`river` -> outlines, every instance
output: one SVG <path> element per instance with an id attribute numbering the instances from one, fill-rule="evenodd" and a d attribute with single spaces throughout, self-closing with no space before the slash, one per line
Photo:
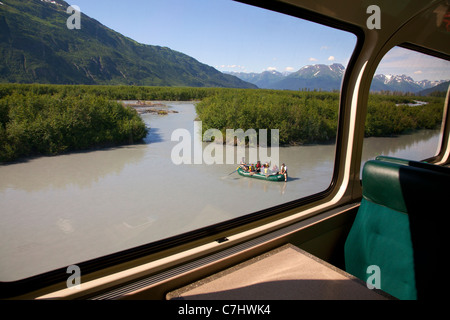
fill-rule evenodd
<path id="1" fill-rule="evenodd" d="M 48 157 L 33 158 L 0 167 L 0 281 L 13 281 L 173 236 L 277 205 L 325 190 L 331 182 L 335 149 L 334 145 L 317 145 L 280 148 L 280 161 L 288 165 L 290 180 L 286 182 L 270 182 L 244 178 L 233 172 L 236 168 L 236 164 L 210 165 L 174 165 L 170 154 L 179 141 L 170 141 L 175 129 L 186 128 L 194 137 L 195 106 L 191 103 L 176 102 L 166 104 L 178 113 L 166 115 L 147 114 L 141 115 L 151 129 L 143 143 L 134 145 Z M 364 150 L 364 161 L 380 154 L 390 155 L 419 160 L 434 154 L 438 141 L 438 131 L 421 131 L 414 134 L 391 138 L 367 138 Z"/>

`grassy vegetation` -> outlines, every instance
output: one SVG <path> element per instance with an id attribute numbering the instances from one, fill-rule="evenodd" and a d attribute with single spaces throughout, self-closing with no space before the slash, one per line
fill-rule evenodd
<path id="1" fill-rule="evenodd" d="M 135 110 L 125 107 L 116 101 L 127 100 L 202 101 L 196 105 L 198 117 L 203 123 L 203 130 L 218 129 L 225 135 L 227 129 L 280 129 L 280 144 L 302 144 L 331 141 L 336 137 L 338 118 L 339 93 L 329 92 L 260 90 L 214 88 L 114 86 L 62 85 L 42 85 L 2 84 L 0 88 L 0 161 L 11 161 L 23 156 L 36 154 L 53 155 L 68 151 L 135 142 L 145 137 L 147 133 L 147 128 Z M 433 129 L 441 125 L 444 97 L 417 97 L 418 100 L 429 102 L 425 105 L 412 107 L 398 104 L 414 103 L 415 97 L 371 95 L 369 99 L 366 127 L 366 136 L 386 136 L 395 135 L 418 129 Z"/>

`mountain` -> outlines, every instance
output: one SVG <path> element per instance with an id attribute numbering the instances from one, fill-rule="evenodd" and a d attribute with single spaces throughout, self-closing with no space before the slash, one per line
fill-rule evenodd
<path id="1" fill-rule="evenodd" d="M 437 81 L 422 80 L 418 81 L 414 81 L 410 76 L 404 75 L 386 75 L 380 74 L 375 76 L 372 83 L 371 90 L 376 91 L 390 91 L 409 92 L 417 94 L 426 89 L 430 89 L 435 87 L 445 82 L 445 80 Z"/>
<path id="2" fill-rule="evenodd" d="M 314 89 L 320 89 L 326 91 L 339 90 L 345 69 L 344 65 L 338 64 L 326 65 L 320 64 L 315 65 L 308 65 L 293 73 L 285 74 L 275 71 L 267 71 L 260 73 L 254 73 L 230 72 L 228 73 L 234 75 L 243 80 L 255 84 L 260 88 L 271 89 L 291 90 Z"/>
<path id="3" fill-rule="evenodd" d="M 320 64 L 314 65 L 309 65 L 302 68 L 298 71 L 290 74 L 280 81 L 279 81 L 273 85 L 273 89 L 286 89 L 290 90 L 309 89 L 320 89 L 326 91 L 339 90 L 345 70 L 345 66 L 335 63 L 337 64 L 327 65 Z"/>
<path id="4" fill-rule="evenodd" d="M 285 74 L 275 71 L 267 71 L 260 73 L 229 72 L 229 74 L 233 75 L 243 80 L 254 84 L 261 88 L 270 89 L 293 90 L 298 90 L 307 89 L 311 90 L 318 89 L 326 91 L 339 90 L 345 70 L 344 66 L 338 63 L 330 65 L 325 65 L 321 64 L 305 66 L 296 72 Z"/>
<path id="5" fill-rule="evenodd" d="M 440 85 L 446 81 L 448 86 L 448 80 L 433 81 L 425 80 L 415 82 L 418 84 L 422 87 L 422 90 L 427 89 L 433 88 Z"/>
<path id="6" fill-rule="evenodd" d="M 336 63 L 331 65 L 318 64 L 305 66 L 298 71 L 287 75 L 274 71 L 266 71 L 262 73 L 230 73 L 243 80 L 254 84 L 261 88 L 271 89 L 294 90 L 300 90 L 305 89 L 312 90 L 316 89 L 326 91 L 339 90 L 345 71 L 345 67 L 340 64 Z M 374 77 L 371 87 L 371 91 L 388 91 L 409 92 L 417 94 L 423 90 L 433 88 L 445 82 L 445 80 L 437 81 L 431 81 L 427 80 L 415 81 L 410 77 L 405 75 L 385 75 L 381 74 Z"/>
<path id="7" fill-rule="evenodd" d="M 439 92 L 443 94 L 444 97 L 447 92 L 450 84 L 450 81 L 441 81 L 439 84 L 433 87 L 428 88 L 417 93 L 417 95 L 422 96 L 426 96 L 434 93 Z"/>
<path id="8" fill-rule="evenodd" d="M 71 15 L 66 11 L 69 6 L 64 0 L 1 0 L 0 5 L 0 82 L 70 84 L 81 84 L 171 86 L 222 87 L 256 88 L 256 86 L 231 75 L 227 75 L 182 53 L 163 47 L 141 44 L 110 29 L 88 16 L 81 14 L 81 29 L 68 30 L 67 21 Z"/>
<path id="9" fill-rule="evenodd" d="M 233 75 L 239 78 L 244 81 L 254 84 L 260 88 L 270 88 L 276 83 L 280 81 L 285 78 L 285 75 L 277 71 L 265 71 L 261 73 L 255 73 L 233 72 L 228 72 L 228 74 Z"/>
<path id="10" fill-rule="evenodd" d="M 385 75 L 381 74 L 375 76 L 372 82 L 371 90 L 375 91 L 379 91 L 384 90 L 406 92 L 417 92 L 424 89 L 410 77 L 405 75 L 396 76 L 392 75 Z"/>

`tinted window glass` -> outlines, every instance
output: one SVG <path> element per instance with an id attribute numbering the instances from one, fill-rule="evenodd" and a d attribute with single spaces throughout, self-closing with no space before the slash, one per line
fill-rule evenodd
<path id="1" fill-rule="evenodd" d="M 80 29 L 67 29 L 65 23 L 70 16 L 58 2 L 45 1 L 35 2 L 44 10 L 61 10 L 64 35 L 53 35 L 68 53 L 76 42 L 72 31 L 87 37 L 82 45 L 92 45 L 88 51 L 77 51 L 78 56 L 86 55 L 85 74 L 106 79 L 102 87 L 38 87 L 16 88 L 2 96 L 0 101 L 9 114 L 2 123 L 0 136 L 27 131 L 31 122 L 19 122 L 35 113 L 27 113 L 20 118 L 20 110 L 39 110 L 34 98 L 42 94 L 58 109 L 58 102 L 76 95 L 102 97 L 108 101 L 117 101 L 140 112 L 139 116 L 149 129 L 148 135 L 139 143 L 63 152 L 55 147 L 55 156 L 40 155 L 24 156 L 0 166 L 0 281 L 12 281 L 161 240 L 240 217 L 324 191 L 329 187 L 333 175 L 340 88 L 344 72 L 356 43 L 355 35 L 289 16 L 229 1 L 128 1 L 120 2 L 79 0 L 77 4 L 82 11 Z M 119 56 L 127 60 L 129 49 L 142 54 L 147 61 L 156 61 L 152 70 L 122 68 L 119 62 L 113 68 L 112 64 Z M 130 86 L 119 82 L 134 75 L 136 81 L 163 67 L 170 67 L 163 78 L 154 77 L 152 85 Z M 262 165 L 260 172 L 240 174 L 237 169 L 243 158 L 248 167 L 255 168 L 259 160 Z M 120 36 L 101 28 L 90 17 L 133 40 L 131 44 Z M 52 126 L 45 116 L 33 117 L 47 126 L 32 125 L 34 132 Z M 27 109 L 19 108 L 17 101 L 28 96 Z M 13 152 L 11 139 L 4 138 L 4 149 Z M 45 23 L 36 25 L 44 33 L 46 25 L 54 22 L 44 18 Z M 56 119 L 78 119 L 79 112 Z M 12 13 L 5 10 L 6 21 L 13 24 Z M 283 162 L 287 165 L 287 176 L 280 174 Z M 85 130 L 70 138 L 81 139 Z M 147 49 L 137 42 L 157 46 Z M 118 50 L 122 43 L 127 43 L 128 49 Z M 163 54 L 152 60 L 156 51 Z M 43 147 L 49 144 L 38 140 Z M 26 93 L 13 93 L 17 89 Z"/>

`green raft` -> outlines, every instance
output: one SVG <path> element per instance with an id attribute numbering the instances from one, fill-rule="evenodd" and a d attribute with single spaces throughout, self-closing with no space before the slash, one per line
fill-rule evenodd
<path id="1" fill-rule="evenodd" d="M 259 173 L 253 173 L 247 172 L 241 168 L 240 167 L 237 171 L 241 176 L 253 178 L 262 180 L 273 181 L 285 181 L 285 178 L 283 174 L 273 175 L 267 175 Z"/>

